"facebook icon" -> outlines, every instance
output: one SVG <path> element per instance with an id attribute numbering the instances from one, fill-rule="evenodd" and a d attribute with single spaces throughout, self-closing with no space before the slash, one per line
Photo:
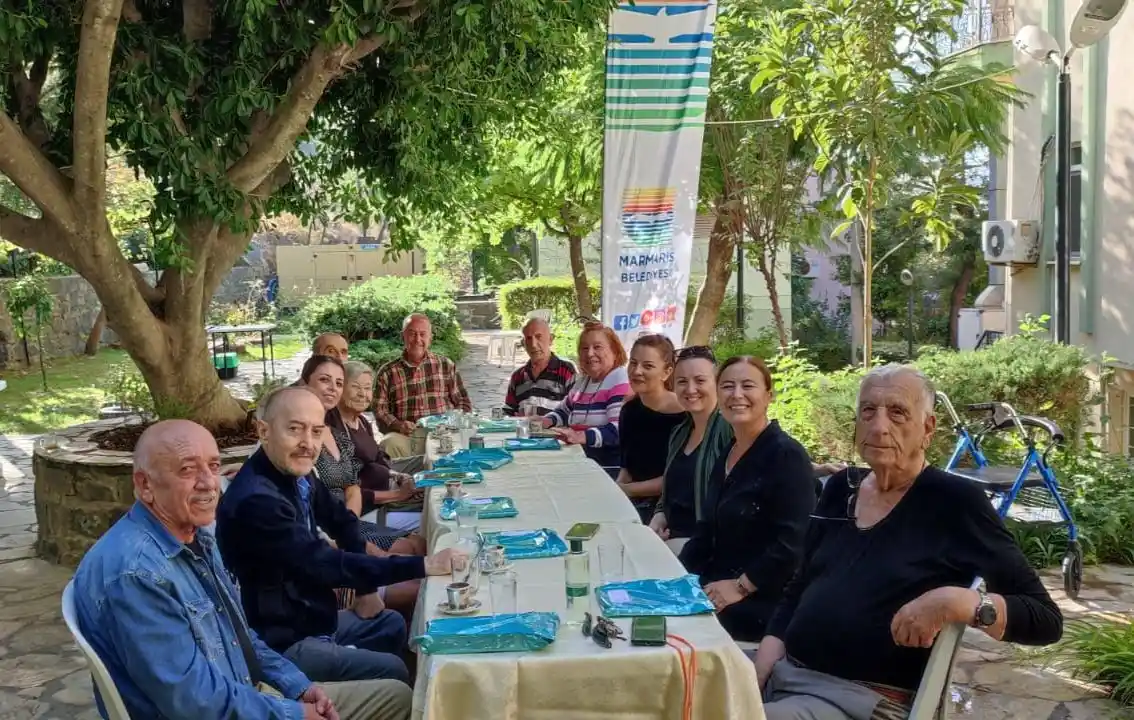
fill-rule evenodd
<path id="1" fill-rule="evenodd" d="M 629 329 L 629 316 L 624 314 L 615 315 L 613 322 L 613 330 L 620 332 Z"/>

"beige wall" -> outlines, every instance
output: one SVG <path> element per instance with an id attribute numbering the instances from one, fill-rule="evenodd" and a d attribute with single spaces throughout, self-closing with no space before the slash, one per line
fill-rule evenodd
<path id="1" fill-rule="evenodd" d="M 1099 303 L 1093 334 L 1080 333 L 1081 268 L 1075 259 L 1071 276 L 1071 327 L 1073 340 L 1097 352 L 1106 352 L 1122 362 L 1134 365 L 1134 154 L 1134 86 L 1128 79 L 1134 64 L 1134 18 L 1124 17 L 1109 37 L 1106 88 L 1106 141 L 1101 163 L 1102 184 L 1097 217 L 1099 243 L 1096 272 Z M 1003 187 L 1002 218 L 1043 220 L 1043 207 L 1054 205 L 1054 198 L 1044 198 L 1038 155 L 1044 139 L 1043 109 L 1046 105 L 1046 87 L 1056 82 L 1053 68 L 1020 64 L 1016 83 L 1034 96 L 1026 107 L 1011 110 L 1011 147 L 1001 163 L 1003 173 L 997 186 Z M 1053 265 L 1006 270 L 1006 310 L 1011 332 L 1026 314 L 1051 314 L 1050 299 L 1054 290 Z M 1072 58 L 1072 137 L 1078 143 L 1083 136 L 1083 88 L 1085 81 L 1085 51 L 1080 51 Z M 1028 23 L 1043 24 L 1047 0 L 1018 0 L 1014 3 L 1017 28 Z M 1065 1 L 1065 26 L 1070 24 L 1079 3 Z M 1053 232 L 1044 232 L 1047 243 L 1053 243 Z M 1084 182 L 1084 194 L 1089 193 L 1090 182 Z M 1046 254 L 1049 260 L 1054 254 L 1050 246 Z"/>
<path id="2" fill-rule="evenodd" d="M 765 327 L 773 326 L 771 305 L 763 278 L 756 269 L 750 267 L 745 274 L 745 293 L 748 299 L 747 331 L 750 338 Z M 570 264 L 565 240 L 546 236 L 539 241 L 538 274 L 545 277 L 570 275 Z M 710 216 L 699 216 L 694 237 L 690 291 L 696 293 L 704 277 L 707 259 L 708 235 L 712 222 Z M 779 259 L 779 272 L 777 286 L 781 310 L 790 334 L 791 318 L 790 257 L 785 251 Z M 585 241 L 584 254 L 588 276 L 596 279 L 600 277 L 600 241 L 596 233 Z M 734 272 L 728 286 L 730 291 L 735 292 L 736 274 Z"/>

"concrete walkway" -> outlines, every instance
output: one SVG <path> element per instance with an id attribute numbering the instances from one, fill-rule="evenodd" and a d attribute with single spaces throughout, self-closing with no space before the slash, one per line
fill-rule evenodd
<path id="1" fill-rule="evenodd" d="M 71 572 L 34 558 L 35 523 L 31 458 L 33 437 L 0 436 L 0 581 L 0 720 L 96 720 L 91 682 L 83 660 L 61 620 L 58 600 Z M 1107 720 L 1134 715 L 1099 696 L 1097 690 L 1035 666 L 1013 647 L 992 641 L 975 631 L 968 636 L 957 666 L 951 716 L 984 720 Z M 1080 603 L 1066 600 L 1057 573 L 1047 575 L 1044 580 L 1069 617 L 1108 614 L 1129 616 L 1134 607 L 1134 569 L 1108 566 L 1090 569 Z M 510 369 L 486 361 L 488 333 L 466 334 L 471 350 L 460 367 L 476 408 L 487 409 L 502 402 Z M 302 358 L 279 362 L 277 374 L 297 375 Z"/>

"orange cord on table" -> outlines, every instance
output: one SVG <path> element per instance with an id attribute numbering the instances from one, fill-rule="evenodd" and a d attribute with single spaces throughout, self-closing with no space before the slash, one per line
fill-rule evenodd
<path id="1" fill-rule="evenodd" d="M 682 637 L 674 634 L 667 634 L 667 645 L 675 649 L 678 655 L 682 671 L 684 689 L 682 719 L 687 720 L 692 720 L 693 716 L 694 689 L 697 672 L 696 651 L 692 644 Z M 682 646 L 689 650 L 688 662 Z"/>

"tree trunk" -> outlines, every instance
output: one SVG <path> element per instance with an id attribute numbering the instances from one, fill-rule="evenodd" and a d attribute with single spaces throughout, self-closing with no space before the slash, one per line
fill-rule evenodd
<path id="1" fill-rule="evenodd" d="M 588 282 L 583 249 L 584 236 L 572 233 L 567 235 L 570 265 L 575 289 L 577 307 L 580 316 L 587 317 L 594 317 L 594 311 Z"/>
<path id="2" fill-rule="evenodd" d="M 732 256 L 735 245 L 731 232 L 728 212 L 719 207 L 709 238 L 706 269 L 706 274 L 699 290 L 692 318 L 686 331 L 684 343 L 688 345 L 707 345 L 710 341 L 712 331 L 716 324 L 732 271 Z"/>
<path id="3" fill-rule="evenodd" d="M 975 257 L 971 254 L 967 254 L 964 259 L 960 273 L 952 288 L 950 299 L 949 332 L 949 339 L 950 347 L 956 350 L 959 346 L 958 328 L 959 324 L 959 312 L 962 308 L 975 273 Z"/>
<path id="4" fill-rule="evenodd" d="M 871 368 L 873 347 L 872 281 L 873 269 L 873 220 L 874 198 L 874 182 L 876 174 L 877 162 L 873 157 L 869 165 L 869 173 L 866 187 L 864 227 L 863 270 L 863 356 L 864 368 Z"/>
<path id="5" fill-rule="evenodd" d="M 764 279 L 778 336 L 780 347 L 787 348 L 790 342 L 778 296 L 778 285 L 776 277 L 776 256 L 774 249 L 770 252 L 760 252 L 756 255 L 758 259 L 757 268 Z"/>
<path id="6" fill-rule="evenodd" d="M 106 310 L 102 307 L 89 333 L 84 350 L 84 354 L 88 356 L 95 356 L 101 345 L 101 337 L 107 323 Z"/>

